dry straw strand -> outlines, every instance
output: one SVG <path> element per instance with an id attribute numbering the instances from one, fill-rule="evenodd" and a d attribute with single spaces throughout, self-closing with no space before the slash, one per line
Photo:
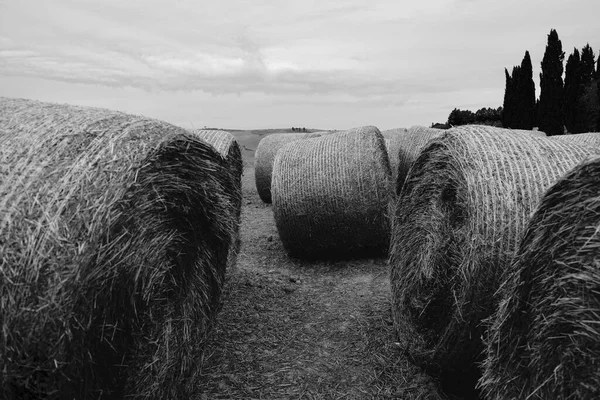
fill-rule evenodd
<path id="1" fill-rule="evenodd" d="M 274 161 L 272 189 L 274 215 L 279 235 L 285 248 L 290 255 L 300 258 L 335 258 L 371 254 L 379 254 L 387 252 L 389 241 L 389 225 L 387 209 L 390 199 L 391 174 L 383 137 L 376 127 L 367 126 L 317 138 L 291 142 L 280 149 Z"/>
<path id="2" fill-rule="evenodd" d="M 318 137 L 332 133 L 328 131 L 319 131 L 321 132 L 299 133 L 277 133 L 266 136 L 260 140 L 255 153 L 255 182 L 258 194 L 263 202 L 268 203 L 272 203 L 271 190 L 271 185 L 273 164 L 277 151 L 286 144 L 293 141 Z"/>
<path id="3" fill-rule="evenodd" d="M 446 374 L 471 372 L 483 349 L 481 321 L 492 313 L 497 303 L 494 296 L 518 244 L 526 223 L 546 189 L 567 171 L 591 153 L 592 149 L 510 130 L 481 126 L 466 126 L 449 130 L 426 147 L 412 166 L 397 204 L 394 220 L 389 261 L 391 272 L 394 322 L 402 337 L 411 339 L 406 344 L 415 361 L 434 371 Z"/>
<path id="4" fill-rule="evenodd" d="M 236 221 L 235 182 L 224 160 L 214 149 L 185 130 L 163 122 L 102 109 L 45 103 L 22 99 L 0 98 L 0 307 L 0 398 L 184 398 L 193 392 L 202 345 L 220 304 L 221 288 Z"/>
<path id="5" fill-rule="evenodd" d="M 548 190 L 528 225 L 507 278 L 500 291 L 502 299 L 496 313 L 489 319 L 490 327 L 487 337 L 487 357 L 483 365 L 484 372 L 480 384 L 487 399 L 589 399 L 600 398 L 600 157 L 596 156 L 577 166 Z"/>

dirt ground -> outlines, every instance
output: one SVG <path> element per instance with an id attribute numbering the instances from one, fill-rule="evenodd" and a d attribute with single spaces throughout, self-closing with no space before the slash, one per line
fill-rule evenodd
<path id="1" fill-rule="evenodd" d="M 229 272 L 223 300 L 224 304 L 208 342 L 203 360 L 201 385 L 197 399 L 368 399 L 372 398 L 429 399 L 444 398 L 431 378 L 407 360 L 394 338 L 390 308 L 390 285 L 386 259 L 372 259 L 338 262 L 305 262 L 287 257 L 278 236 L 271 206 L 262 202 L 255 190 L 253 160 L 248 156 L 243 181 L 244 196 L 241 231 L 242 244 L 236 268 Z"/>

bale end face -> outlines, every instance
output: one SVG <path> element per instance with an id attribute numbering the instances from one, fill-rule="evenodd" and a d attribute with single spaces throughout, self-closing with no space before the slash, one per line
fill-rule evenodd
<path id="1" fill-rule="evenodd" d="M 288 254 L 295 257 L 310 259 L 323 258 L 350 258 L 375 255 L 385 255 L 389 244 L 389 234 L 388 205 L 391 199 L 389 191 L 390 179 L 390 169 L 383 138 L 376 127 L 365 127 L 318 138 L 290 143 L 279 150 L 274 163 L 272 188 L 274 213 L 279 235 Z"/>

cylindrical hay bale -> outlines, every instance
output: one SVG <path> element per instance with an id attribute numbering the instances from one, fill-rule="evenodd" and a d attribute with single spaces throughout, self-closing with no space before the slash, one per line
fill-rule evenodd
<path id="1" fill-rule="evenodd" d="M 260 140 L 255 153 L 255 181 L 258 194 L 263 202 L 268 203 L 272 203 L 271 190 L 271 184 L 273 163 L 277 152 L 280 148 L 289 143 L 298 140 L 314 138 L 333 133 L 328 131 L 320 131 L 322 132 L 300 133 L 287 133 L 273 134 L 266 136 Z"/>
<path id="2" fill-rule="evenodd" d="M 398 169 L 396 174 L 395 189 L 397 195 L 399 195 L 409 170 L 412 164 L 417 158 L 423 148 L 432 140 L 442 135 L 445 130 L 420 126 L 413 126 L 403 132 L 399 132 L 400 138 L 397 143 L 398 147 L 397 151 L 398 153 Z"/>
<path id="3" fill-rule="evenodd" d="M 500 291 L 502 299 L 495 315 L 490 319 L 491 325 L 487 337 L 487 357 L 483 365 L 484 372 L 480 384 L 487 399 L 600 399 L 600 157 L 595 157 L 577 166 L 547 192 L 529 223 L 507 278 Z"/>
<path id="4" fill-rule="evenodd" d="M 400 160 L 399 155 L 400 149 L 407 132 L 407 128 L 398 128 L 394 129 L 388 130 L 382 132 L 385 142 L 387 152 L 390 163 L 391 170 L 392 176 L 392 193 L 396 196 L 396 185 L 398 173 L 398 168 Z"/>
<path id="5" fill-rule="evenodd" d="M 345 258 L 366 255 L 386 253 L 389 245 L 389 225 L 387 209 L 390 199 L 389 189 L 391 173 L 382 135 L 376 127 L 367 126 L 317 138 L 292 142 L 281 148 L 275 158 L 272 183 L 273 209 L 277 228 L 285 249 L 291 256 L 308 259 L 323 258 Z"/>
<path id="6" fill-rule="evenodd" d="M 219 130 L 197 130 L 193 132 L 203 140 L 212 146 L 227 160 L 236 185 L 236 190 L 233 199 L 236 205 L 237 219 L 234 242 L 236 246 L 232 246 L 231 251 L 228 257 L 228 267 L 234 267 L 236 262 L 240 246 L 239 228 L 241 215 L 242 199 L 242 186 L 243 164 L 242 154 L 239 145 L 234 137 L 230 132 Z"/>
<path id="7" fill-rule="evenodd" d="M 202 345 L 218 307 L 227 260 L 236 222 L 236 206 L 231 199 L 236 188 L 226 162 L 214 149 L 185 130 L 163 122 L 102 109 L 43 103 L 29 100 L 0 98 L 0 299 L 0 398 L 188 398 L 195 386 Z"/>
<path id="8" fill-rule="evenodd" d="M 559 135 L 551 136 L 550 138 L 557 140 L 573 143 L 576 143 L 585 146 L 592 146 L 596 147 L 600 146 L 600 132 L 588 132 L 590 133 L 573 134 L 563 135 Z"/>
<path id="9" fill-rule="evenodd" d="M 389 262 L 391 270 L 394 322 L 402 337 L 412 339 L 406 346 L 418 363 L 437 372 L 464 373 L 471 368 L 483 350 L 481 321 L 493 312 L 497 303 L 494 296 L 518 244 L 526 223 L 545 190 L 592 151 L 581 146 L 498 128 L 479 126 L 467 126 L 448 130 L 426 147 L 411 168 L 398 201 L 394 219 Z"/>

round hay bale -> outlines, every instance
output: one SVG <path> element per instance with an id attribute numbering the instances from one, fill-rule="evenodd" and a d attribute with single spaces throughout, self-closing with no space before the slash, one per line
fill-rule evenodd
<path id="1" fill-rule="evenodd" d="M 389 260 L 393 298 L 393 315 L 396 328 L 415 361 L 434 372 L 443 372 L 447 376 L 477 371 L 474 366 L 483 350 L 481 321 L 493 312 L 497 303 L 493 296 L 516 249 L 527 221 L 545 190 L 567 171 L 591 153 L 590 149 L 519 132 L 486 126 L 466 126 L 448 130 L 425 148 L 412 166 L 397 204 L 394 220 Z"/>
<path id="2" fill-rule="evenodd" d="M 565 141 L 565 142 L 576 143 L 585 146 L 591 146 L 596 147 L 600 146 L 600 132 L 591 132 L 587 133 L 574 134 L 562 135 L 555 135 L 550 137 L 554 140 Z"/>
<path id="3" fill-rule="evenodd" d="M 407 132 L 407 128 L 398 128 L 394 129 L 388 130 L 381 132 L 385 140 L 385 144 L 390 164 L 392 176 L 392 193 L 396 196 L 396 185 L 398 172 L 399 162 L 400 162 L 399 155 L 400 149 L 405 136 Z"/>
<path id="4" fill-rule="evenodd" d="M 214 149 L 185 130 L 163 122 L 102 109 L 62 105 L 19 99 L 0 98 L 0 270 L 1 307 L 0 312 L 0 398 L 188 398 L 195 388 L 203 342 L 218 309 L 227 260 L 236 224 L 235 184 L 226 162 Z"/>
<path id="5" fill-rule="evenodd" d="M 241 245 L 239 233 L 239 227 L 241 220 L 242 196 L 242 186 L 243 162 L 241 150 L 238 143 L 235 138 L 230 132 L 219 130 L 195 130 L 194 133 L 203 140 L 214 147 L 226 160 L 229 164 L 231 172 L 233 175 L 236 186 L 235 196 L 234 200 L 236 205 L 237 215 L 237 219 L 234 242 L 235 243 L 228 257 L 228 268 L 234 268 L 239 250 Z"/>
<path id="6" fill-rule="evenodd" d="M 500 291 L 502 299 L 496 313 L 489 321 L 491 325 L 487 338 L 487 357 L 483 365 L 483 374 L 480 384 L 487 399 L 596 399 L 600 397 L 600 157 L 595 157 L 579 165 L 549 189 L 529 222 L 508 276 Z"/>
<path id="7" fill-rule="evenodd" d="M 293 141 L 318 137 L 323 135 L 333 133 L 326 131 L 321 132 L 301 133 L 287 133 L 273 134 L 266 136 L 260 140 L 255 153 L 255 182 L 258 194 L 263 202 L 268 203 L 272 203 L 271 190 L 271 184 L 273 163 L 278 150 L 286 144 Z"/>
<path id="8" fill-rule="evenodd" d="M 279 235 L 288 254 L 295 257 L 308 259 L 323 258 L 343 258 L 386 253 L 389 245 L 389 225 L 387 209 L 390 199 L 389 187 L 391 174 L 383 137 L 377 128 L 368 126 L 317 138 L 291 142 L 280 149 L 274 160 L 272 190 L 274 215 Z"/>
<path id="9" fill-rule="evenodd" d="M 409 170 L 412 164 L 417 158 L 421 151 L 431 140 L 440 136 L 445 132 L 445 130 L 433 128 L 429 128 L 422 126 L 413 126 L 408 129 L 399 132 L 400 137 L 396 143 L 397 146 L 398 160 L 395 184 L 395 193 L 399 195 Z"/>

